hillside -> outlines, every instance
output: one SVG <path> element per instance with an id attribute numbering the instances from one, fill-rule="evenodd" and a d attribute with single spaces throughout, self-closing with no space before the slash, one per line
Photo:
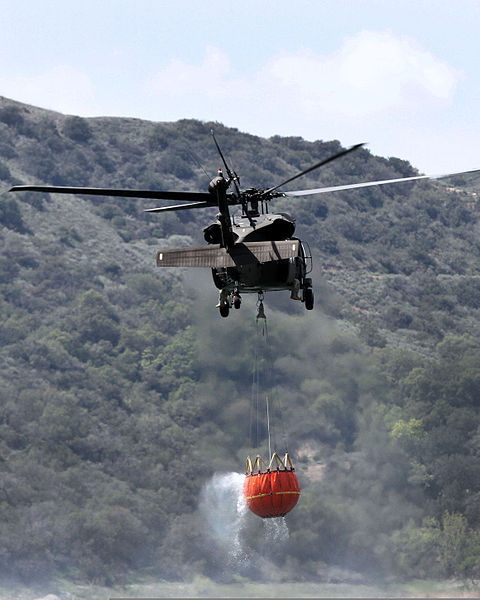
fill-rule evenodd
<path id="1" fill-rule="evenodd" d="M 204 191 L 219 162 L 210 134 L 212 127 L 245 187 L 273 185 L 340 149 L 339 141 L 307 142 L 299 138 L 259 138 L 222 125 L 189 120 L 167 123 L 115 118 L 84 119 L 52 112 L 0 98 L 0 295 L 1 380 L 0 445 L 0 571 L 9 576 L 35 579 L 56 575 L 106 583 L 148 572 L 170 580 L 199 573 L 222 580 L 235 576 L 321 579 L 367 577 L 477 576 L 480 566 L 479 462 L 480 323 L 479 218 L 475 181 L 454 180 L 355 190 L 314 199 L 278 199 L 272 208 L 296 215 L 298 236 L 310 243 L 315 263 L 316 310 L 309 314 L 281 293 L 266 295 L 272 366 L 264 385 L 279 400 L 302 486 L 301 502 L 288 518 L 290 535 L 281 548 L 266 548 L 255 516 L 248 519 L 240 535 L 248 560 L 233 566 L 204 523 L 198 500 L 214 472 L 240 471 L 249 451 L 251 376 L 256 339 L 253 297 L 227 319 L 220 319 L 215 308 L 217 294 L 208 272 L 156 270 L 154 256 L 160 247 L 202 243 L 202 230 L 216 210 L 144 215 L 149 201 L 6 192 L 12 184 L 27 183 Z M 406 161 L 376 157 L 363 149 L 301 179 L 302 188 L 412 175 L 416 171 Z"/>

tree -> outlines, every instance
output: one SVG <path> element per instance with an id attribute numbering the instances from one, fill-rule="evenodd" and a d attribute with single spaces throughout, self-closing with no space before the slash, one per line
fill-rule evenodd
<path id="1" fill-rule="evenodd" d="M 76 116 L 66 117 L 63 127 L 63 132 L 66 136 L 75 141 L 80 142 L 87 142 L 92 136 L 92 132 L 90 127 L 87 121 L 80 117 Z"/>

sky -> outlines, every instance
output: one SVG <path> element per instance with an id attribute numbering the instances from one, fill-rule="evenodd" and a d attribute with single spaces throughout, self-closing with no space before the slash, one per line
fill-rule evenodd
<path id="1" fill-rule="evenodd" d="M 338 140 L 345 146 L 365 141 L 373 154 L 409 160 L 421 173 L 436 174 L 480 168 L 480 0 L 222 0 L 38 0 L 0 0 L 0 95 L 40 107 L 81 116 L 124 116 L 165 122 L 189 118 L 218 122 L 258 136 L 300 136 L 307 140 Z"/>

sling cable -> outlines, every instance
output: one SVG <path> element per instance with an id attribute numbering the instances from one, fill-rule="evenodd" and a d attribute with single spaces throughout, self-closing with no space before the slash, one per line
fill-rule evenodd
<path id="1" fill-rule="evenodd" d="M 259 446 L 261 431 L 261 422 L 266 422 L 266 434 L 268 445 L 268 463 L 258 454 L 253 461 L 249 456 L 246 461 L 246 475 L 244 483 L 244 495 L 247 505 L 252 512 L 262 518 L 283 517 L 294 508 L 300 497 L 300 487 L 293 463 L 289 455 L 284 427 L 283 434 L 286 452 L 283 458 L 275 451 L 276 439 L 272 407 L 268 394 L 265 394 L 265 420 L 261 415 L 264 409 L 260 391 L 263 382 L 262 375 L 267 375 L 271 370 L 267 324 L 263 303 L 263 294 L 259 292 L 258 309 L 256 320 L 257 329 L 254 361 L 250 426 L 250 432 L 251 442 L 255 447 Z M 284 411 L 280 410 L 280 418 L 283 427 L 282 412 Z M 263 357 L 259 354 L 263 350 Z"/>

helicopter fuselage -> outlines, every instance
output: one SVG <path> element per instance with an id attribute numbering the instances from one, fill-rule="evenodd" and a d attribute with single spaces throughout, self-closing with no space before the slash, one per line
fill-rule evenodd
<path id="1" fill-rule="evenodd" d="M 239 293 L 255 293 L 267 291 L 291 290 L 295 287 L 296 281 L 303 281 L 306 274 L 305 252 L 300 242 L 299 246 L 299 255 L 286 259 L 270 260 L 266 262 L 254 262 L 233 267 L 212 268 L 213 279 L 217 288 L 231 293 L 235 291 Z M 257 214 L 252 215 L 240 214 L 232 217 L 232 230 L 234 245 L 252 242 L 263 242 L 286 241 L 292 238 L 295 231 L 295 219 L 286 213 L 270 214 Z M 217 220 L 204 229 L 205 240 L 210 244 L 220 244 L 222 239 L 221 223 Z"/>
<path id="2" fill-rule="evenodd" d="M 269 213 L 249 217 L 242 214 L 232 217 L 232 231 L 234 243 L 238 243 L 256 241 L 275 241 L 286 240 L 292 238 L 295 231 L 295 219 L 286 213 L 270 214 Z M 204 237 L 208 244 L 217 244 L 222 242 L 222 235 L 221 222 L 218 220 L 204 229 Z"/>
<path id="3" fill-rule="evenodd" d="M 213 281 L 218 289 L 231 293 L 261 293 L 267 291 L 293 290 L 306 279 L 307 270 L 304 250 L 300 243 L 300 252 L 297 256 L 286 259 L 270 260 L 265 262 L 253 262 L 249 264 L 243 264 L 232 267 L 212 268 Z"/>

